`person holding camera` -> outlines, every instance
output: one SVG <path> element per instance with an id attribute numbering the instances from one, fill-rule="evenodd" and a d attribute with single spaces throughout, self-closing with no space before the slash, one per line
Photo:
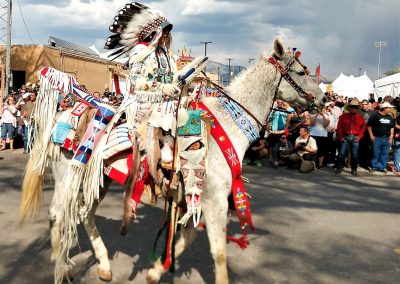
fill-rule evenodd
<path id="1" fill-rule="evenodd" d="M 293 167 L 303 169 L 304 173 L 312 170 L 314 166 L 315 154 L 318 150 L 316 140 L 312 137 L 311 137 L 307 126 L 301 126 L 299 132 L 300 130 L 300 136 L 296 139 L 294 148 L 295 152 L 289 156 L 289 161 Z M 310 168 L 312 164 L 312 169 Z M 309 169 L 304 169 L 307 167 Z"/>
<path id="2" fill-rule="evenodd" d="M 322 111 L 316 114 L 312 114 L 310 117 L 310 134 L 316 141 L 318 150 L 316 154 L 318 163 L 317 166 L 320 170 L 324 168 L 325 157 L 327 156 L 328 152 L 328 127 L 331 121 L 333 122 L 333 117 L 329 109 L 330 105 L 328 103 L 322 110 Z"/>
<path id="3" fill-rule="evenodd" d="M 288 137 L 284 135 L 282 135 L 280 139 L 275 145 L 272 152 L 273 165 L 274 169 L 279 167 L 279 162 L 281 161 L 285 163 L 287 163 L 290 155 L 293 151 L 293 147 L 290 141 L 288 141 Z"/>
<path id="4" fill-rule="evenodd" d="M 10 145 L 10 150 L 13 151 L 14 149 L 13 145 L 14 141 L 15 134 L 15 130 L 17 126 L 17 114 L 19 106 L 22 101 L 22 96 L 15 104 L 15 98 L 11 95 L 6 98 L 5 104 L 3 108 L 3 113 L 0 121 L 1 129 L 1 146 L 0 150 L 6 150 L 6 141 L 8 137 Z"/>

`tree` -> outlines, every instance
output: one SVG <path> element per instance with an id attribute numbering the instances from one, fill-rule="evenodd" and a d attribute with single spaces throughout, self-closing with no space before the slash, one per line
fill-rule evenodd
<path id="1" fill-rule="evenodd" d="M 400 72 L 400 67 L 395 67 L 397 68 L 388 71 L 384 73 L 386 76 L 389 76 Z"/>

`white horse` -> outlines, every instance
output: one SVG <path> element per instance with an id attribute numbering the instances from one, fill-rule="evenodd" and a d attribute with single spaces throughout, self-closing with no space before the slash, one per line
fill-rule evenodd
<path id="1" fill-rule="evenodd" d="M 226 257 L 226 233 L 225 228 L 227 224 L 228 197 L 231 192 L 232 179 L 230 174 L 230 168 L 215 140 L 211 139 L 208 150 L 211 154 L 206 157 L 208 164 L 207 173 L 203 180 L 202 211 L 204 218 L 211 251 L 215 267 L 215 283 L 228 283 L 228 277 Z M 281 75 L 276 67 L 268 61 L 269 56 L 263 56 L 257 64 L 237 76 L 227 88 L 227 93 L 248 110 L 261 122 L 265 122 L 273 102 L 275 91 L 279 84 Z M 326 100 L 324 95 L 318 86 L 306 73 L 305 67 L 285 52 L 283 47 L 279 41 L 275 39 L 274 50 L 271 57 L 278 61 L 283 67 L 288 67 L 287 73 L 307 94 L 312 95 L 313 99 L 300 96 L 298 91 L 291 87 L 282 79 L 282 86 L 286 91 L 278 93 L 277 99 L 285 100 L 291 104 L 306 107 L 313 105 L 318 109 L 322 108 Z M 216 98 L 208 97 L 202 101 L 214 115 L 220 123 L 232 142 L 238 156 L 238 160 L 242 161 L 246 150 L 249 146 L 249 141 L 244 134 L 240 131 L 228 113 Z M 178 257 L 195 238 L 196 230 L 187 229 L 191 231 L 183 233 L 175 248 L 175 257 Z M 149 282 L 158 282 L 165 271 L 159 260 L 149 272 L 147 278 Z M 253 124 L 257 125 L 253 119 L 249 117 Z"/>
<path id="2" fill-rule="evenodd" d="M 60 217 L 59 210 L 62 200 L 58 197 L 62 196 L 61 191 L 63 190 L 60 186 L 64 175 L 73 156 L 73 153 L 53 144 L 42 145 L 41 141 L 34 143 L 32 152 L 36 152 L 43 146 L 47 148 L 44 152 L 51 153 L 51 157 L 46 157 L 44 163 L 51 165 L 55 186 L 53 195 L 49 210 L 50 235 L 51 239 L 51 251 L 52 249 L 51 260 L 55 260 L 60 251 L 60 234 L 59 225 Z M 98 269 L 98 274 L 101 279 L 107 281 L 112 281 L 112 273 L 107 250 L 96 227 L 94 217 L 97 207 L 105 196 L 112 182 L 113 181 L 105 176 L 103 186 L 100 190 L 100 199 L 94 203 L 83 219 L 83 224 L 95 253 L 96 258 L 99 262 Z M 20 218 L 21 222 L 36 215 L 40 205 L 44 182 L 44 175 L 38 175 L 34 165 L 34 160 L 31 155 L 26 166 L 22 184 L 22 190 L 20 210 Z M 82 137 L 93 113 L 86 112 L 81 118 L 77 132 L 78 137 Z M 65 278 L 71 278 L 67 273 L 67 268 L 65 268 Z M 61 111 L 57 116 L 61 116 Z"/>
<path id="3" fill-rule="evenodd" d="M 227 93 L 235 100 L 252 113 L 257 120 L 264 122 L 273 103 L 274 98 L 284 100 L 296 106 L 322 108 L 326 99 L 319 88 L 306 73 L 303 65 L 286 53 L 280 42 L 276 40 L 274 44 L 274 50 L 271 55 L 280 65 L 287 68 L 286 72 L 294 84 L 289 85 L 286 81 L 281 79 L 281 75 L 278 67 L 267 60 L 271 57 L 264 55 L 259 62 L 234 79 L 227 89 Z M 232 181 L 231 176 L 226 174 L 230 169 L 217 143 L 211 138 L 208 150 L 212 155 L 207 155 L 208 168 L 204 181 L 204 186 L 202 198 L 202 210 L 209 240 L 211 253 L 215 263 L 215 283 L 228 283 L 228 278 L 226 258 L 226 233 L 225 228 L 227 223 L 228 197 L 231 192 Z M 203 98 L 203 103 L 210 109 L 222 126 L 232 142 L 238 156 L 238 160 L 242 161 L 245 152 L 249 145 L 249 141 L 244 134 L 240 131 L 228 112 L 223 107 L 215 97 Z M 88 207 L 91 209 L 84 222 L 95 252 L 96 257 L 99 261 L 98 271 L 101 279 L 111 280 L 112 275 L 107 251 L 95 226 L 93 217 L 100 200 Z M 175 257 L 179 256 L 195 239 L 197 232 L 193 227 L 189 225 L 181 230 L 180 237 L 175 247 Z M 165 271 L 159 259 L 149 271 L 147 278 L 149 283 L 157 283 Z M 62 153 L 60 161 L 53 166 L 53 172 L 56 182 L 56 189 L 63 176 L 64 171 L 60 165 L 66 165 L 69 157 Z M 25 202 L 30 198 L 37 200 L 37 196 L 28 196 L 23 201 L 24 207 L 21 212 L 26 212 L 25 217 L 38 205 L 34 202 Z M 52 233 L 52 246 L 55 251 L 59 251 L 59 232 L 56 228 Z M 57 205 L 54 198 L 50 211 L 55 224 L 57 221 Z M 110 183 L 108 179 L 101 192 L 101 199 L 105 194 Z M 254 119 L 249 115 L 249 120 L 260 130 Z M 282 88 L 285 92 L 276 92 L 278 88 Z M 129 178 L 129 182 L 133 182 L 135 178 Z M 131 175 L 135 175 L 135 169 Z M 127 189 L 132 186 L 126 185 Z"/>

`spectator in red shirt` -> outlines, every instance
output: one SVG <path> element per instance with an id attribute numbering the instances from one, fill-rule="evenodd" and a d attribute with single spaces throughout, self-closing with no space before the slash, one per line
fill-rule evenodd
<path id="1" fill-rule="evenodd" d="M 340 142 L 340 147 L 337 162 L 337 167 L 336 174 L 340 174 L 342 171 L 344 166 L 345 158 L 348 146 L 350 146 L 351 150 L 351 175 L 357 175 L 358 157 L 358 153 L 359 141 L 363 136 L 366 129 L 366 124 L 363 117 L 359 112 L 359 108 L 360 104 L 357 99 L 353 99 L 349 105 L 349 112 L 342 114 L 339 119 L 337 129 L 337 136 Z"/>

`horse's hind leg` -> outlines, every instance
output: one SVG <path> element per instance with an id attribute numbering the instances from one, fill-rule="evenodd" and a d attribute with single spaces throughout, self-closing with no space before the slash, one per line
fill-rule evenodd
<path id="1" fill-rule="evenodd" d="M 100 203 L 105 196 L 107 192 L 112 181 L 105 177 L 104 184 L 104 188 L 100 189 L 100 201 L 95 201 L 92 207 L 84 221 L 84 225 L 87 233 L 90 239 L 96 258 L 99 262 L 98 268 L 98 272 L 99 278 L 105 281 L 112 281 L 112 273 L 110 263 L 108 257 L 108 252 L 102 240 L 94 221 L 94 216 L 97 208 Z"/>
<path id="2" fill-rule="evenodd" d="M 176 244 L 175 245 L 175 258 L 178 258 L 184 251 L 187 247 L 189 247 L 197 236 L 197 230 L 193 227 L 189 225 L 187 227 L 183 228 L 181 228 L 180 236 Z M 158 283 L 161 277 L 166 271 L 165 271 L 160 259 L 158 259 L 154 264 L 153 269 L 152 267 L 149 271 L 146 279 L 148 283 Z"/>

